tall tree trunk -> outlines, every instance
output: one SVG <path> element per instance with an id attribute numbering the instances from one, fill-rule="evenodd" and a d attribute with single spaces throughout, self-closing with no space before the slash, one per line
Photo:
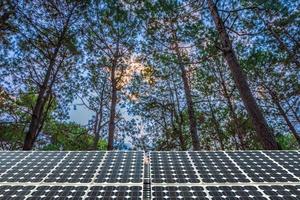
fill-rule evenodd
<path id="1" fill-rule="evenodd" d="M 44 96 L 45 94 L 46 88 L 43 88 L 39 93 L 31 118 L 31 122 L 30 123 L 28 132 L 26 134 L 23 147 L 23 150 L 31 150 L 34 144 L 36 137 L 37 134 L 40 127 L 40 122 L 41 124 L 43 112 L 46 101 L 47 101 Z"/>
<path id="2" fill-rule="evenodd" d="M 279 149 L 274 135 L 269 128 L 265 119 L 251 92 L 245 76 L 241 68 L 236 56 L 235 52 L 232 47 L 232 45 L 225 27 L 224 23 L 219 15 L 216 5 L 213 2 L 213 0 L 208 0 L 208 5 L 219 35 L 222 46 L 222 51 L 229 67 L 231 71 L 233 78 L 238 89 L 247 111 L 252 121 L 258 137 L 264 149 Z"/>
<path id="3" fill-rule="evenodd" d="M 176 30 L 175 29 L 171 32 L 173 32 L 174 44 L 174 48 L 178 61 L 179 67 L 181 71 L 181 75 L 184 87 L 185 96 L 187 105 L 189 120 L 189 124 L 192 142 L 193 150 L 198 151 L 196 150 L 200 150 L 200 142 L 199 137 L 197 131 L 197 125 L 195 113 L 193 105 L 193 103 L 191 91 L 189 84 L 188 76 L 184 65 L 182 60 L 182 56 L 178 45 L 178 39 L 176 34 Z"/>
<path id="4" fill-rule="evenodd" d="M 112 68 L 111 74 L 112 90 L 111 98 L 110 115 L 109 123 L 108 138 L 108 145 L 107 150 L 113 150 L 114 137 L 115 127 L 115 115 L 116 111 L 117 97 L 117 84 L 115 74 L 116 66 L 115 64 Z"/>

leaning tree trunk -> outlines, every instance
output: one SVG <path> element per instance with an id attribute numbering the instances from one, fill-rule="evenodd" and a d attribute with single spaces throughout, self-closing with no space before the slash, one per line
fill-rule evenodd
<path id="1" fill-rule="evenodd" d="M 182 57 L 178 44 L 178 40 L 177 35 L 175 29 L 173 29 L 172 32 L 174 40 L 174 48 L 178 61 L 179 67 L 181 71 L 181 75 L 184 87 L 184 91 L 187 105 L 189 121 L 190 132 L 192 141 L 193 150 L 198 151 L 196 150 L 200 150 L 200 142 L 199 137 L 197 131 L 197 125 L 195 113 L 194 109 L 193 104 L 192 96 L 187 73 L 185 67 L 183 63 Z"/>
<path id="2" fill-rule="evenodd" d="M 45 93 L 43 90 L 39 93 L 37 101 L 34 108 L 31 118 L 31 122 L 30 123 L 28 132 L 26 134 L 23 147 L 23 150 L 31 150 L 34 144 L 36 137 L 37 133 L 38 135 L 38 131 L 40 128 L 40 126 L 42 119 L 43 112 L 46 101 L 44 94 Z"/>
<path id="3" fill-rule="evenodd" d="M 235 83 L 238 89 L 247 111 L 252 121 L 258 137 L 264 149 L 279 149 L 274 135 L 269 128 L 265 119 L 256 101 L 251 92 L 245 76 L 241 68 L 236 56 L 235 52 L 232 47 L 232 45 L 225 27 L 224 23 L 219 15 L 216 5 L 213 2 L 213 0 L 208 0 L 208 5 L 219 35 L 222 46 L 222 51 L 225 58 L 230 69 Z"/>
<path id="4" fill-rule="evenodd" d="M 109 128 L 108 133 L 108 145 L 107 150 L 113 150 L 114 137 L 115 127 L 115 115 L 116 111 L 117 97 L 117 86 L 115 74 L 115 65 L 114 67 L 113 65 L 111 74 L 112 88 L 112 96 L 110 110 Z"/>
<path id="5" fill-rule="evenodd" d="M 300 136 L 297 132 L 291 121 L 290 122 L 289 118 L 281 105 L 279 100 L 277 96 L 274 92 L 270 92 L 271 94 L 272 99 L 278 110 L 280 115 L 282 116 L 290 130 L 297 141 L 297 142 L 300 146 Z"/>

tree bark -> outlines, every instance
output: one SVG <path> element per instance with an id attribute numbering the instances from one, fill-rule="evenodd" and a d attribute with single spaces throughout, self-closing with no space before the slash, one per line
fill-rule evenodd
<path id="1" fill-rule="evenodd" d="M 238 89 L 247 111 L 252 121 L 258 137 L 263 148 L 272 150 L 273 149 L 279 149 L 274 135 L 271 130 L 270 130 L 264 117 L 250 90 L 249 86 L 247 82 L 246 77 L 243 72 L 237 59 L 235 52 L 232 47 L 232 45 L 225 27 L 224 23 L 219 15 L 216 5 L 213 2 L 213 0 L 208 0 L 208 4 L 212 17 L 217 29 L 222 46 L 222 51 L 225 58 L 232 74 L 235 83 Z"/>
<path id="2" fill-rule="evenodd" d="M 117 66 L 113 65 L 111 73 L 112 91 L 111 89 L 112 94 L 111 98 L 110 115 L 109 123 L 108 138 L 108 145 L 107 150 L 113 150 L 114 137 L 115 127 L 115 118 L 117 99 L 117 84 L 115 74 L 116 67 Z"/>

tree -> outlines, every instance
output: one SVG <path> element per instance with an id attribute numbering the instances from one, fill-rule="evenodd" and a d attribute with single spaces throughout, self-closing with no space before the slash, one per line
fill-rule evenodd
<path id="1" fill-rule="evenodd" d="M 231 71 L 236 85 L 239 91 L 248 112 L 251 118 L 257 133 L 258 137 L 259 137 L 264 149 L 279 149 L 274 135 L 271 130 L 270 130 L 264 117 L 253 96 L 251 92 L 245 76 L 237 59 L 235 52 L 233 48 L 228 34 L 224 25 L 224 23 L 219 14 L 216 6 L 212 0 L 208 0 L 208 5 L 215 24 L 218 32 L 219 32 L 219 37 L 222 45 L 221 49 L 229 67 Z"/>
<path id="2" fill-rule="evenodd" d="M 55 98 L 63 87 L 62 81 L 67 79 L 76 61 L 75 57 L 79 54 L 76 49 L 76 41 L 75 37 L 79 26 L 80 12 L 84 9 L 84 5 L 78 2 L 54 1 L 36 1 L 26 4 L 18 4 L 16 8 L 16 14 L 18 19 L 17 23 L 20 30 L 16 37 L 17 42 L 19 46 L 19 55 L 23 61 L 16 67 L 9 69 L 13 75 L 14 80 L 18 79 L 28 88 L 29 88 L 37 94 L 37 99 L 35 104 L 32 109 L 31 119 L 29 125 L 28 131 L 25 138 L 23 149 L 28 150 L 32 149 L 34 143 L 36 138 L 43 127 L 46 116 Z"/>
<path id="3" fill-rule="evenodd" d="M 165 59 L 169 59 L 169 62 L 174 64 L 175 69 L 180 70 L 180 73 L 184 90 L 186 104 L 187 104 L 190 132 L 191 137 L 194 150 L 200 150 L 200 140 L 198 134 L 198 130 L 196 118 L 196 113 L 193 101 L 192 94 L 190 71 L 192 67 L 190 63 L 191 58 L 188 51 L 193 49 L 194 44 L 191 44 L 185 32 L 187 27 L 195 27 L 199 26 L 195 20 L 195 14 L 193 11 L 194 8 L 174 1 L 163 2 L 159 1 L 152 5 L 148 5 L 149 9 L 148 18 L 146 21 L 146 36 L 149 38 L 147 44 L 149 49 L 148 52 L 152 51 L 152 52 L 157 58 L 162 57 Z"/>
<path id="4" fill-rule="evenodd" d="M 88 48 L 92 50 L 94 59 L 92 62 L 104 71 L 109 73 L 109 81 L 111 89 L 110 94 L 110 101 L 108 129 L 108 150 L 113 150 L 116 122 L 116 113 L 118 101 L 118 91 L 123 87 L 122 83 L 126 69 L 128 66 L 128 61 L 133 53 L 138 24 L 133 14 L 132 16 L 130 5 L 128 5 L 124 2 L 118 0 L 110 1 L 107 0 L 100 3 L 96 3 L 90 7 L 90 12 L 87 18 L 87 23 L 89 24 L 87 40 Z"/>

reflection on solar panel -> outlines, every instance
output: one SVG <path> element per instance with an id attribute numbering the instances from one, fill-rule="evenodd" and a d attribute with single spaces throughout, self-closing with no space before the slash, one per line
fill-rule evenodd
<path id="1" fill-rule="evenodd" d="M 150 164 L 144 168 L 144 151 L 131 151 L 127 152 L 117 151 L 114 152 L 0 152 L 0 200 L 7 200 L 12 199 L 17 200 L 56 199 L 87 199 L 91 200 L 98 199 L 125 199 L 142 200 L 144 194 L 151 194 L 151 199 L 183 199 L 242 200 L 246 199 L 261 200 L 300 200 L 300 151 L 246 151 L 224 152 L 150 152 Z M 149 195 L 145 195 L 143 199 L 149 199 Z"/>

